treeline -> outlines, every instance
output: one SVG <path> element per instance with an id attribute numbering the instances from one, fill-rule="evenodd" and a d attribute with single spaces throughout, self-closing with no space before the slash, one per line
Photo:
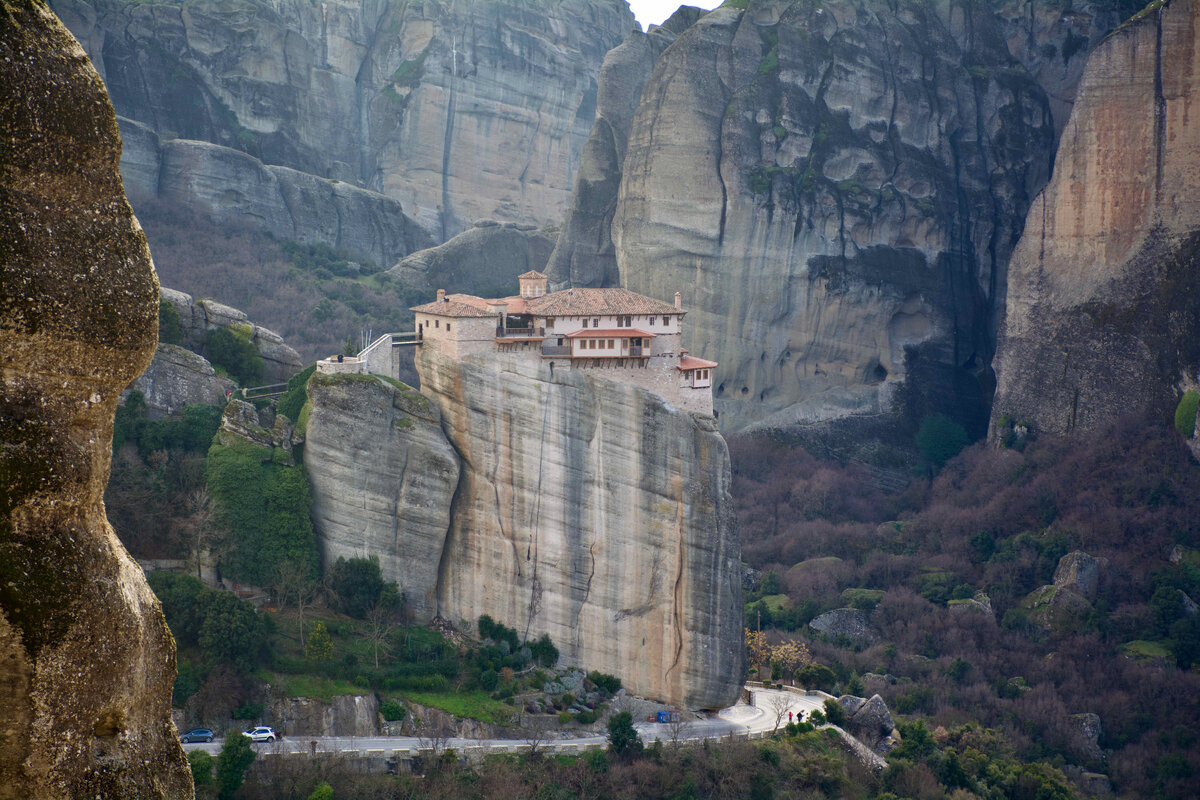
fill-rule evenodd
<path id="1" fill-rule="evenodd" d="M 837 689 L 858 688 L 882 694 L 894 712 L 921 717 L 948 730 L 968 718 L 994 730 L 1022 761 L 1061 765 L 1076 778 L 1088 769 L 1106 772 L 1122 796 L 1188 797 L 1200 762 L 1190 726 L 1200 717 L 1200 678 L 1195 671 L 1200 614 L 1190 613 L 1186 598 L 1200 595 L 1200 470 L 1172 428 L 1124 421 L 1088 438 L 1023 440 L 1021 450 L 976 444 L 949 461 L 934 479 L 916 476 L 900 491 L 884 491 L 868 466 L 821 461 L 781 440 L 735 438 L 730 443 L 745 558 L 765 576 L 748 596 L 747 623 L 752 629 L 760 618 L 773 641 L 798 637 L 837 678 Z M 1029 595 L 1052 581 L 1061 556 L 1078 550 L 1103 560 L 1094 601 L 1072 614 L 1046 617 Z M 875 641 L 830 640 L 806 626 L 818 613 L 851 606 L 868 612 Z M 1087 735 L 1081 713 L 1099 716 L 1099 740 Z"/>

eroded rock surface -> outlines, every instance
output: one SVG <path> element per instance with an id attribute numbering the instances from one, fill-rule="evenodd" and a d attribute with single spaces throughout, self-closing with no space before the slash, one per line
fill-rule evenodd
<path id="1" fill-rule="evenodd" d="M 210 299 L 193 300 L 192 296 L 180 291 L 162 288 L 161 297 L 171 303 L 179 314 L 183 337 L 182 345 L 194 352 L 203 352 L 209 331 L 220 327 L 239 328 L 247 333 L 250 341 L 263 361 L 263 381 L 268 384 L 284 382 L 303 367 L 299 354 L 283 340 L 280 335 L 271 330 L 252 323 L 243 311 Z"/>
<path id="2" fill-rule="evenodd" d="M 269 165 L 238 149 L 190 139 L 172 139 L 164 142 L 148 125 L 118 117 L 124 146 L 121 166 L 130 198 L 135 204 L 154 199 L 193 209 L 219 223 L 251 224 L 279 238 L 339 247 L 384 267 L 406 254 L 432 245 L 430 236 L 404 213 L 399 201 L 341 180 L 329 179 L 286 167 Z"/>
<path id="3" fill-rule="evenodd" d="M 41 2 L 0 1 L 0 137 L 6 146 L 0 179 L 0 372 L 4 384 L 0 402 L 0 535 L 0 797 L 39 799 L 110 797 L 191 798 L 193 782 L 169 716 L 176 652 L 159 604 L 105 518 L 102 494 L 108 475 L 114 410 L 120 393 L 150 361 L 155 344 L 158 288 L 145 239 L 125 200 L 118 168 L 120 143 L 113 109 L 82 48 Z"/>
<path id="4" fill-rule="evenodd" d="M 473 622 L 484 613 L 526 635 L 549 634 L 566 662 L 617 675 L 629 692 L 690 708 L 721 708 L 735 701 L 744 667 L 739 551 L 730 487 L 729 451 L 711 419 L 677 411 L 649 392 L 577 370 L 550 371 L 539 360 L 501 354 L 456 362 L 425 346 L 416 358 L 424 393 L 441 409 L 442 427 L 463 462 L 439 578 L 439 610 L 444 618 Z"/>
<path id="5" fill-rule="evenodd" d="M 263 162 L 353 184 L 393 198 L 439 242 L 467 229 L 474 219 L 491 218 L 541 225 L 560 222 L 595 111 L 595 76 L 604 54 L 636 25 L 622 0 L 469 0 L 453 3 L 335 0 L 319 3 L 193 0 L 185 4 L 150 4 L 128 0 L 57 0 L 52 4 L 94 58 L 121 114 L 148 126 L 162 137 L 198 140 L 241 150 Z"/>
<path id="6" fill-rule="evenodd" d="M 1031 207 L 1024 233 L 1011 261 L 1007 314 L 996 358 L 997 385 L 992 424 L 1005 417 L 1051 433 L 1094 430 L 1127 413 L 1170 419 L 1182 384 L 1194 383 L 1200 372 L 1200 192 L 1200 118 L 1189 111 L 1200 101 L 1200 5 L 1193 0 L 1172 0 L 1121 27 L 1092 52 L 1060 145 L 1053 178 Z"/>
<path id="7" fill-rule="evenodd" d="M 1048 176 L 1054 131 L 1044 92 L 1007 50 L 1003 23 L 990 13 L 966 14 L 960 5 L 891 5 L 871 0 L 845 0 L 821 4 L 762 0 L 742 11 L 723 6 L 691 25 L 659 56 L 630 125 L 609 234 L 622 286 L 655 297 L 683 290 L 692 353 L 722 363 L 716 401 L 724 427 L 786 426 L 889 413 L 901 385 L 915 390 L 905 397 L 919 415 L 932 408 L 951 413 L 979 434 L 986 428 L 995 330 L 1005 294 L 1005 269 L 1029 204 Z M 594 213 L 594 231 L 570 231 L 575 240 L 605 245 L 604 214 Z M 579 268 L 576 276 L 609 281 L 607 267 Z"/>
<path id="8" fill-rule="evenodd" d="M 342 375 L 328 376 L 317 373 L 308 384 L 311 407 L 307 422 L 304 458 L 313 497 L 313 520 L 327 565 L 339 558 L 378 556 L 384 580 L 397 582 L 406 599 L 406 609 L 417 623 L 428 623 L 437 613 L 438 568 L 450 523 L 451 504 L 460 474 L 459 458 L 442 432 L 440 409 L 415 390 L 374 376 Z"/>
<path id="9" fill-rule="evenodd" d="M 499 224 L 494 221 L 478 221 L 474 227 L 454 237 L 441 245 L 417 252 L 399 261 L 388 273 L 410 285 L 443 288 L 453 287 L 460 291 L 485 297 L 506 297 L 518 283 L 517 276 L 528 271 L 543 271 L 556 241 L 549 233 L 512 223 Z"/>
<path id="10" fill-rule="evenodd" d="M 226 400 L 226 392 L 235 388 L 232 380 L 217 375 L 213 367 L 205 358 L 182 347 L 164 343 L 159 343 L 150 366 L 131 384 L 130 389 L 143 392 L 147 408 L 152 417 L 166 416 L 179 414 L 187 404 L 223 405 Z"/>

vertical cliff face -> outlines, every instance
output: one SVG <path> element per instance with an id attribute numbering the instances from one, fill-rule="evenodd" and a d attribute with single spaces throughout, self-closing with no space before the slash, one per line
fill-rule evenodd
<path id="1" fill-rule="evenodd" d="M 685 290 L 692 352 L 723 364 L 717 400 L 723 426 L 786 425 L 889 412 L 898 387 L 907 384 L 917 405 L 950 412 L 981 433 L 986 425 L 995 330 L 1004 298 L 1007 260 L 1022 227 L 1029 201 L 1048 175 L 1053 129 L 1044 93 L 1006 49 L 1003 23 L 992 13 L 968 3 L 893 5 L 865 0 L 823 3 L 752 0 L 747 9 L 719 8 L 686 29 L 659 57 L 630 123 L 611 226 L 578 195 L 571 219 L 595 218 L 590 230 L 567 229 L 576 242 L 611 242 L 621 285 L 651 296 Z M 552 262 L 556 279 L 613 280 L 602 258 L 592 267 L 571 268 L 568 258 Z"/>
<path id="2" fill-rule="evenodd" d="M 345 375 L 327 376 L 317 373 L 307 386 L 312 408 L 308 416 L 304 457 L 313 495 L 313 516 L 326 564 L 345 558 L 378 556 L 384 580 L 396 581 L 405 596 L 406 609 L 416 623 L 428 623 L 437 613 L 437 574 L 450 522 L 451 503 L 459 476 L 459 459 L 442 432 L 439 408 L 413 389 L 373 376 Z"/>
<path id="3" fill-rule="evenodd" d="M 1031 207 L 1025 231 L 1012 260 L 1008 309 L 997 359 L 998 382 L 993 419 L 1006 415 L 1046 431 L 1059 432 L 1100 427 L 1123 413 L 1168 414 L 1182 384 L 1194 385 L 1200 372 L 1200 184 L 1200 123 L 1190 111 L 1200 99 L 1200 6 L 1193 0 L 1175 0 L 1150 9 L 1106 39 L 1090 56 L 1071 118 L 1062 136 L 1053 179 Z"/>
<path id="4" fill-rule="evenodd" d="M 158 602 L 105 519 L 102 492 L 108 477 L 113 417 L 119 393 L 149 362 L 154 349 L 158 288 L 144 237 L 124 198 L 118 167 L 120 145 L 115 118 L 100 81 L 81 48 L 41 2 L 8 0 L 0 5 L 0 136 L 6 145 L 0 184 L 0 442 L 0 725 L 0 796 L 17 798 L 192 797 L 192 781 L 169 715 L 176 654 Z"/>
<path id="5" fill-rule="evenodd" d="M 662 51 L 706 12 L 694 7 L 682 6 L 661 26 L 652 26 L 649 32 L 634 31 L 618 46 L 608 52 L 599 71 L 596 120 L 583 151 L 570 206 L 556 247 L 545 270 L 559 289 L 568 286 L 616 286 L 621 282 L 610 232 L 632 120 L 644 88 Z"/>
<path id="6" fill-rule="evenodd" d="M 417 359 L 424 395 L 372 376 L 313 376 L 304 460 L 312 483 L 316 526 L 326 558 L 378 555 L 385 578 L 397 581 L 417 619 L 425 621 L 437 614 L 456 624 L 472 624 L 484 613 L 532 638 L 549 633 L 565 662 L 617 675 L 631 692 L 689 708 L 720 708 L 735 701 L 744 671 L 739 546 L 729 489 L 731 479 L 727 449 L 712 419 L 680 412 L 644 390 L 567 369 L 553 373 L 539 361 L 509 354 L 458 362 L 424 346 Z"/>
<path id="7" fill-rule="evenodd" d="M 317 3 L 198 0 L 184 4 L 149 4 L 125 0 L 55 0 L 53 5 L 98 64 L 120 113 L 165 135 L 236 148 L 265 162 L 353 184 L 397 200 L 440 242 L 482 217 L 541 224 L 560 221 L 595 110 L 595 75 L 604 54 L 636 25 L 622 0 L 464 0 L 452 3 L 339 0 Z"/>
<path id="8" fill-rule="evenodd" d="M 525 634 L 549 633 L 565 660 L 619 676 L 630 691 L 692 708 L 722 707 L 735 701 L 743 670 L 739 557 L 726 445 L 712 422 L 667 407 L 659 397 L 634 387 L 562 369 L 553 374 L 537 360 L 502 355 L 483 361 L 447 359 L 428 346 L 416 358 L 424 392 L 442 409 L 443 429 L 464 463 L 439 576 L 439 608 L 444 618 L 473 621 L 485 613 Z"/>

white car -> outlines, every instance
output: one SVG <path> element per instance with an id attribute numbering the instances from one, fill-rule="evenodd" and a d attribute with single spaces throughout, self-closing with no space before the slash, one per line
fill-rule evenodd
<path id="1" fill-rule="evenodd" d="M 274 742 L 278 737 L 271 727 L 260 726 L 243 732 L 253 742 Z"/>

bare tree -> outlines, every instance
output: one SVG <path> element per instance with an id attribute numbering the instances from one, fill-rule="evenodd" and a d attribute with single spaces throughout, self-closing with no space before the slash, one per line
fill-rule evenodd
<path id="1" fill-rule="evenodd" d="M 669 717 L 668 730 L 671 745 L 675 750 L 686 739 L 691 732 L 693 727 L 691 720 L 684 716 L 684 712 L 672 712 Z"/>
<path id="2" fill-rule="evenodd" d="M 523 727 L 525 732 L 525 743 L 530 746 L 529 756 L 534 759 L 540 755 L 539 747 L 548 739 L 548 732 L 554 723 L 553 718 L 546 715 L 537 714 L 525 716 L 526 723 Z"/>
<path id="3" fill-rule="evenodd" d="M 188 492 L 185 498 L 185 506 L 187 515 L 181 525 L 188 535 L 191 554 L 195 561 L 196 577 L 202 580 L 202 568 L 205 553 L 213 548 L 216 530 L 210 492 L 207 487 L 201 486 Z"/>
<path id="4" fill-rule="evenodd" d="M 775 715 L 773 733 L 777 731 L 784 717 L 793 703 L 792 697 L 786 692 L 773 692 L 766 697 L 765 708 Z"/>
<path id="5" fill-rule="evenodd" d="M 366 619 L 367 624 L 363 637 L 372 645 L 375 669 L 379 669 L 379 657 L 382 650 L 386 656 L 391 650 L 389 640 L 394 629 L 395 611 L 381 604 L 377 603 L 368 608 Z"/>
<path id="6" fill-rule="evenodd" d="M 280 604 L 285 606 L 289 599 L 293 599 L 298 615 L 300 641 L 301 649 L 305 647 L 304 613 L 315 601 L 318 589 L 307 568 L 299 562 L 288 558 L 278 565 L 274 587 Z"/>

